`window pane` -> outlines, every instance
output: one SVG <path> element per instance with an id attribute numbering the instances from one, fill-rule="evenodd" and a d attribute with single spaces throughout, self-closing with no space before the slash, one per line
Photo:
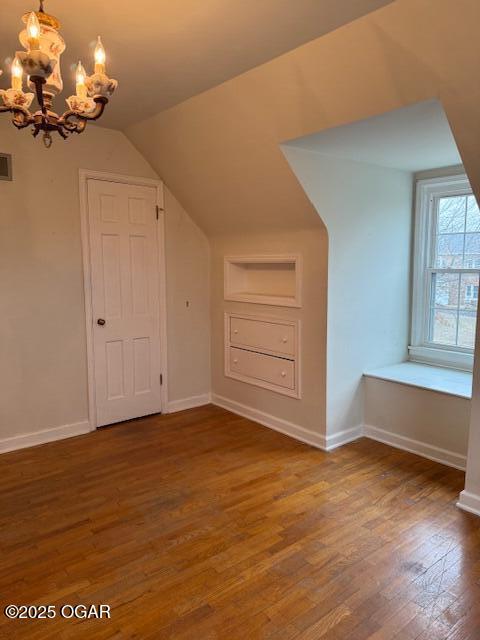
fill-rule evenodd
<path id="1" fill-rule="evenodd" d="M 438 309 L 434 309 L 433 316 L 432 341 L 440 344 L 449 345 L 456 345 L 457 320 L 457 311 L 451 311 Z"/>
<path id="2" fill-rule="evenodd" d="M 479 273 L 432 273 L 432 300 L 430 336 L 431 341 L 443 345 L 473 348 L 475 337 L 476 311 L 479 293 Z"/>
<path id="3" fill-rule="evenodd" d="M 439 274 L 434 274 L 432 279 L 433 293 L 432 297 L 434 302 L 434 306 L 449 309 L 457 309 L 458 303 L 459 283 L 460 281 L 459 274 Z"/>
<path id="4" fill-rule="evenodd" d="M 442 234 L 437 236 L 436 245 L 436 257 L 435 266 L 439 268 L 462 268 L 463 264 L 464 234 Z"/>
<path id="5" fill-rule="evenodd" d="M 476 317 L 476 311 L 460 311 L 459 315 L 458 338 L 458 346 L 470 348 L 474 349 L 475 339 Z"/>
<path id="6" fill-rule="evenodd" d="M 458 232 L 463 233 L 465 229 L 466 201 L 466 196 L 453 196 L 451 197 L 443 197 L 439 199 L 438 206 L 438 233 L 453 233 Z"/>
<path id="7" fill-rule="evenodd" d="M 478 302 L 479 276 L 477 273 L 470 273 L 466 274 L 461 274 L 460 289 L 459 308 L 472 311 L 476 310 Z"/>
<path id="8" fill-rule="evenodd" d="M 480 258 L 480 233 L 465 233 L 465 239 L 464 266 L 466 268 L 478 268 L 477 265 Z M 474 265 L 472 267 L 469 265 Z"/>
<path id="9" fill-rule="evenodd" d="M 447 345 L 456 345 L 457 335 L 457 322 L 460 286 L 460 274 L 433 273 L 432 276 L 432 302 L 430 336 L 430 340 L 437 343 Z"/>
<path id="10" fill-rule="evenodd" d="M 466 231 L 469 232 L 480 231 L 480 211 L 477 203 L 475 197 L 472 195 L 467 197 L 467 210 L 466 227 Z"/>

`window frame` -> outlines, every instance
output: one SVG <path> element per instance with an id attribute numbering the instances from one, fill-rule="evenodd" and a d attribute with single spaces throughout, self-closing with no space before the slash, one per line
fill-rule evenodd
<path id="1" fill-rule="evenodd" d="M 468 371 L 473 369 L 473 349 L 443 345 L 429 341 L 429 316 L 432 274 L 440 269 L 432 267 L 433 261 L 436 226 L 436 201 L 441 197 L 460 195 L 474 195 L 467 176 L 463 173 L 451 176 L 420 179 L 416 182 L 414 236 L 411 343 L 408 348 L 410 360 L 423 363 L 448 367 Z M 480 269 L 453 269 L 462 273 L 479 273 Z"/>

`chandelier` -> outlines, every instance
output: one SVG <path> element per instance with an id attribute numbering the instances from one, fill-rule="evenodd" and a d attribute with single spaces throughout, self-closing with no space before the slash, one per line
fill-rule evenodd
<path id="1" fill-rule="evenodd" d="M 12 112 L 12 122 L 19 130 L 31 126 L 34 138 L 42 132 L 44 145 L 48 148 L 53 144 L 52 133 L 57 132 L 64 140 L 72 133 L 81 134 L 85 129 L 88 122 L 98 120 L 102 115 L 108 102 L 108 97 L 114 93 L 118 83 L 106 75 L 106 54 L 99 36 L 94 54 L 95 62 L 94 73 L 88 77 L 80 61 L 76 69 L 76 94 L 66 99 L 68 110 L 60 116 L 53 111 L 53 99 L 64 90 L 60 66 L 60 57 L 66 47 L 65 42 L 59 32 L 60 24 L 57 19 L 44 11 L 44 0 L 40 0 L 39 11 L 26 14 L 23 18 L 26 27 L 19 35 L 19 41 L 26 50 L 17 52 L 11 66 L 11 88 L 0 91 L 0 112 Z M 29 110 L 35 97 L 39 108 L 33 114 Z M 30 90 L 35 93 L 24 92 L 24 75 Z"/>

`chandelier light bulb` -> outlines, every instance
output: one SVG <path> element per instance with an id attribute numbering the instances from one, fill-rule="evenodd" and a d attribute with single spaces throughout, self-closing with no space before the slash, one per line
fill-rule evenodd
<path id="1" fill-rule="evenodd" d="M 85 85 L 86 77 L 86 73 L 81 61 L 79 61 L 76 70 L 76 93 L 78 97 L 82 98 L 86 98 L 87 94 L 86 83 Z"/>
<path id="2" fill-rule="evenodd" d="M 18 91 L 22 91 L 23 77 L 23 69 L 19 60 L 18 57 L 15 57 L 12 63 L 11 69 L 12 83 L 12 88 Z"/>
<path id="3" fill-rule="evenodd" d="M 38 50 L 40 47 L 40 41 L 41 29 L 39 21 L 37 16 L 35 12 L 30 12 L 27 22 L 27 35 L 28 43 L 30 50 Z"/>
<path id="4" fill-rule="evenodd" d="M 98 38 L 94 53 L 95 63 L 95 74 L 104 74 L 105 70 L 106 54 L 99 35 Z"/>

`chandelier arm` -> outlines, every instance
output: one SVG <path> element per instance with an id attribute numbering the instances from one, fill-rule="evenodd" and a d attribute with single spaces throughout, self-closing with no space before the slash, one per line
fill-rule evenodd
<path id="1" fill-rule="evenodd" d="M 71 110 L 65 112 L 59 119 L 59 123 L 67 128 L 70 126 L 74 126 L 71 120 L 73 118 L 78 121 L 85 121 L 85 126 L 88 121 L 96 121 L 103 115 L 105 108 L 108 103 L 108 98 L 101 96 L 97 96 L 93 99 L 96 105 L 94 111 L 86 114 Z"/>
<path id="2" fill-rule="evenodd" d="M 26 108 L 16 107 L 0 106 L 0 113 L 11 112 L 12 114 L 12 121 L 15 126 L 19 129 L 25 128 L 34 122 L 34 118 L 32 114 Z"/>
<path id="3" fill-rule="evenodd" d="M 14 125 L 17 129 L 21 129 L 25 128 L 34 123 L 34 117 L 28 110 L 24 109 L 12 109 L 13 114 L 12 121 Z"/>
<path id="4" fill-rule="evenodd" d="M 94 98 L 95 108 L 91 113 L 86 114 L 71 110 L 65 112 L 60 118 L 58 122 L 59 130 L 64 130 L 70 133 L 75 133 L 79 134 L 84 131 L 89 121 L 96 121 L 103 115 L 105 108 L 108 102 L 108 98 L 101 96 L 97 96 Z"/>
<path id="5" fill-rule="evenodd" d="M 87 120 L 93 121 L 97 120 L 102 116 L 107 105 L 109 101 L 107 97 L 101 96 L 94 97 L 94 102 L 96 103 L 96 107 L 94 111 L 90 114 L 86 114 L 81 116 Z"/>
<path id="6" fill-rule="evenodd" d="M 79 117 L 79 114 L 74 111 L 67 111 L 60 118 L 58 123 L 59 129 L 64 130 L 70 133 L 81 133 L 86 129 L 87 122 Z"/>

